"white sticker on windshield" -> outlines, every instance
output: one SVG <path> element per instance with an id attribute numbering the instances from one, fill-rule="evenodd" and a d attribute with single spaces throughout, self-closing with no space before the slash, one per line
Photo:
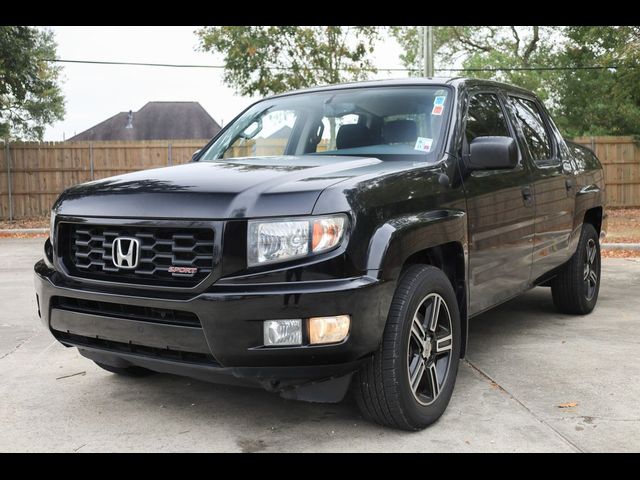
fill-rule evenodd
<path id="1" fill-rule="evenodd" d="M 415 145 L 414 149 L 417 150 L 425 152 L 430 152 L 431 147 L 434 139 L 422 137 L 418 137 Z"/>

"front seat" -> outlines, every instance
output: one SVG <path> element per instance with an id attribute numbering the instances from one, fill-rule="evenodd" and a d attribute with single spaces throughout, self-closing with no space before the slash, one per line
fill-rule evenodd
<path id="1" fill-rule="evenodd" d="M 340 126 L 336 139 L 336 146 L 338 150 L 343 149 L 354 148 L 373 144 L 373 136 L 370 130 L 364 124 L 348 124 Z"/>
<path id="2" fill-rule="evenodd" d="M 385 143 L 391 144 L 394 143 L 414 143 L 417 139 L 417 126 L 415 121 L 411 120 L 394 120 L 396 121 L 391 121 L 384 124 L 384 137 Z"/>

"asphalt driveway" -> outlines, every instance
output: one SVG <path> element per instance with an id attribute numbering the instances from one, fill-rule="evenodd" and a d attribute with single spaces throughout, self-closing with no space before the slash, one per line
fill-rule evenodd
<path id="1" fill-rule="evenodd" d="M 498 451 L 505 452 L 640 451 L 640 259 L 603 259 L 603 282 L 596 312 L 583 318 L 555 313 L 548 288 L 539 288 L 471 321 L 469 356 L 460 365 L 456 388 L 449 409 L 437 424 L 417 434 L 395 431 L 364 422 L 351 399 L 337 405 L 310 404 L 284 400 L 261 390 L 209 384 L 171 375 L 157 375 L 141 379 L 122 378 L 102 370 L 76 352 L 57 344 L 37 319 L 31 266 L 39 257 L 43 239 L 0 239 L 0 451 L 245 451 L 404 451 Z"/>

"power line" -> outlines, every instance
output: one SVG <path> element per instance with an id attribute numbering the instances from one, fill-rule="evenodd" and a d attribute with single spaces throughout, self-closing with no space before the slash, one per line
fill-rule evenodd
<path id="1" fill-rule="evenodd" d="M 43 59 L 47 62 L 60 63 L 91 64 L 106 65 L 142 66 L 159 67 L 191 68 L 207 68 L 222 69 L 226 67 L 219 65 L 189 64 L 178 64 L 156 63 L 133 62 L 111 61 L 76 60 L 66 59 Z"/>
<path id="2" fill-rule="evenodd" d="M 187 68 L 198 68 L 221 69 L 227 68 L 223 65 L 195 64 L 177 64 L 159 63 L 137 62 L 107 61 L 81 60 L 61 59 L 44 59 L 44 61 L 58 63 L 92 64 L 105 65 L 141 66 L 156 67 Z M 393 67 L 389 68 L 370 68 L 363 67 L 359 68 L 340 68 L 340 70 L 361 70 L 372 71 L 376 70 L 395 71 L 409 71 L 412 69 L 402 68 L 397 68 Z M 291 70 L 291 67 L 267 66 L 266 69 L 277 70 Z M 321 70 L 321 67 L 307 67 L 311 70 Z"/>
<path id="3" fill-rule="evenodd" d="M 435 70 L 442 71 L 472 72 L 475 71 L 479 72 L 488 71 L 550 71 L 573 70 L 591 70 L 614 69 L 636 68 L 640 68 L 640 65 L 604 65 L 602 66 L 585 66 L 563 67 L 496 67 L 474 68 L 464 68 L 456 69 L 440 68 Z"/>
<path id="4" fill-rule="evenodd" d="M 640 65 L 599 65 L 596 66 L 554 67 L 495 67 L 473 68 L 435 68 L 434 71 L 457 72 L 486 72 L 509 71 L 546 71 L 591 70 L 640 68 Z M 154 67 L 185 68 L 195 68 L 224 69 L 225 65 L 193 64 L 181 64 L 134 62 L 112 61 L 83 60 L 66 59 L 44 59 L 44 61 L 56 63 L 90 64 L 105 65 L 139 66 Z M 359 68 L 339 68 L 339 70 L 351 71 L 355 70 L 366 71 L 379 71 L 418 72 L 422 70 L 418 68 L 378 67 L 361 67 Z M 284 71 L 291 70 L 291 67 L 267 66 L 267 69 Z M 310 70 L 321 70 L 321 67 L 309 67 Z"/>

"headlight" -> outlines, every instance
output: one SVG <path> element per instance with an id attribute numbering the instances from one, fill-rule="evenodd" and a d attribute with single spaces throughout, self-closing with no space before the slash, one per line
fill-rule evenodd
<path id="1" fill-rule="evenodd" d="M 333 249 L 341 243 L 347 224 L 347 215 L 340 214 L 330 216 L 268 220 L 261 220 L 249 221 L 248 227 L 247 260 L 249 266 L 271 263 L 299 258 Z"/>
<path id="2" fill-rule="evenodd" d="M 53 254 L 53 248 L 49 237 L 45 242 L 44 245 L 44 257 L 45 263 L 48 267 L 52 269 L 56 267 L 54 267 Z"/>

